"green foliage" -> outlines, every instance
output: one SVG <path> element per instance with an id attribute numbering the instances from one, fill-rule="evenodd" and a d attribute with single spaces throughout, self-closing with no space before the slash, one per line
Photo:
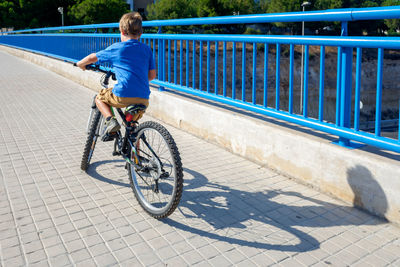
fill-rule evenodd
<path id="1" fill-rule="evenodd" d="M 222 16 L 238 14 L 251 14 L 256 12 L 258 6 L 254 0 L 177 0 L 173 1 L 169 0 L 159 0 L 147 7 L 148 17 L 151 20 L 159 20 L 183 18 L 204 17 Z M 242 32 L 246 29 L 244 25 L 236 26 L 228 25 L 216 27 L 212 25 L 203 25 L 201 26 L 193 26 L 187 27 L 186 31 L 191 31 L 207 33 L 229 32 L 233 31 Z M 166 32 L 175 32 L 182 29 L 179 27 L 167 27 L 163 30 Z"/>
<path id="2" fill-rule="evenodd" d="M 343 0 L 316 0 L 312 6 L 313 9 L 316 10 L 334 9 L 343 7 Z"/>
<path id="3" fill-rule="evenodd" d="M 385 19 L 384 22 L 388 30 L 391 35 L 397 35 L 397 31 L 399 31 L 400 29 L 400 19 Z M 400 4 L 400 0 L 385 0 L 382 4 L 382 6 L 399 6 Z"/>
<path id="4" fill-rule="evenodd" d="M 247 14 L 251 14 L 255 13 L 258 9 L 257 3 L 253 0 L 219 0 L 220 4 L 222 4 L 222 10 L 219 10 L 219 16 L 224 15 L 240 14 L 241 15 Z"/>
<path id="5" fill-rule="evenodd" d="M 73 0 L 21 0 L 19 2 L 21 10 L 20 15 L 21 18 L 24 23 L 23 25 L 28 28 L 59 26 L 62 24 L 61 15 L 58 11 L 58 7 L 64 7 L 64 11 L 68 5 L 75 3 L 76 2 Z"/>
<path id="6" fill-rule="evenodd" d="M 221 16 L 237 14 L 251 14 L 258 10 L 257 7 L 258 6 L 254 0 L 177 0 L 173 1 L 169 0 L 160 0 L 148 6 L 147 10 L 149 19 L 153 20 L 158 19 L 174 19 L 181 18 L 204 17 Z"/>
<path id="7" fill-rule="evenodd" d="M 196 13 L 197 17 L 209 17 L 218 16 L 219 11 L 222 7 L 218 0 L 199 0 L 196 7 L 197 11 Z"/>
<path id="8" fill-rule="evenodd" d="M 249 35 L 259 35 L 264 33 L 261 30 L 248 27 L 245 31 L 244 34 Z"/>
<path id="9" fill-rule="evenodd" d="M 268 13 L 275 13 L 288 12 L 301 11 L 301 5 L 303 1 L 301 0 L 270 0 L 267 6 L 267 9 Z"/>
<path id="10" fill-rule="evenodd" d="M 264 10 L 268 13 L 278 13 L 289 12 L 300 11 L 302 1 L 300 0 L 270 0 L 266 6 L 266 10 Z M 292 32 L 294 28 L 299 28 L 299 26 L 295 23 L 283 23 L 279 22 L 273 24 L 277 26 L 278 27 L 288 27 L 292 29 Z"/>
<path id="11" fill-rule="evenodd" d="M 81 24 L 93 24 L 102 23 L 117 22 L 121 17 L 124 13 L 130 12 L 125 1 L 121 0 L 83 0 L 73 6 L 68 13 L 68 14 L 76 23 Z"/>
<path id="12" fill-rule="evenodd" d="M 64 11 L 69 6 L 75 3 L 78 0 L 10 0 L 8 1 L 0 0 L 0 27 L 14 27 L 15 29 L 40 27 L 57 26 L 61 26 L 61 14 L 57 11 L 58 7 L 64 7 Z M 64 21 L 68 22 L 67 17 Z"/>
<path id="13" fill-rule="evenodd" d="M 18 18 L 17 11 L 18 13 L 18 5 L 14 2 L 16 1 L 1 1 L 0 4 L 0 27 L 13 27 L 15 22 Z"/>
<path id="14" fill-rule="evenodd" d="M 151 20 L 155 20 L 159 19 L 164 20 L 168 19 L 189 18 L 196 16 L 196 10 L 195 6 L 194 1 L 190 0 L 173 0 L 175 1 L 167 0 L 161 0 L 151 4 L 147 7 L 148 17 Z"/>

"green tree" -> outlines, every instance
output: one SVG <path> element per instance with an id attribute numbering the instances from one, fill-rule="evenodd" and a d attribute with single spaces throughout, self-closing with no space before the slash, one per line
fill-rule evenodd
<path id="1" fill-rule="evenodd" d="M 197 12 L 196 12 L 198 17 L 208 17 L 219 16 L 220 10 L 223 8 L 221 4 L 218 0 L 199 0 L 197 3 L 197 7 L 196 5 Z"/>
<path id="2" fill-rule="evenodd" d="M 266 6 L 267 8 L 266 12 L 269 13 L 279 13 L 294 12 L 301 11 L 302 8 L 301 5 L 304 2 L 301 0 L 270 0 Z M 278 22 L 273 24 L 277 26 L 278 27 L 286 27 L 290 28 L 292 33 L 301 31 L 301 25 L 298 23 L 286 23 Z"/>
<path id="3" fill-rule="evenodd" d="M 125 0 L 81 0 L 77 4 L 73 5 L 68 14 L 75 23 L 80 24 L 91 24 L 104 23 L 117 22 L 125 12 L 126 13 L 129 12 L 128 6 Z"/>
<path id="4" fill-rule="evenodd" d="M 196 17 L 196 7 L 194 1 L 190 0 L 177 0 L 173 1 L 169 0 L 161 0 L 151 4 L 147 7 L 148 17 L 151 20 L 155 20 L 159 19 L 163 20 L 170 19 L 187 18 Z"/>
<path id="5" fill-rule="evenodd" d="M 160 0 L 148 6 L 147 10 L 149 19 L 153 20 L 156 19 L 175 19 L 180 18 L 203 17 L 221 16 L 237 14 L 250 14 L 255 13 L 257 5 L 254 0 L 177 0 L 173 1 L 169 0 Z"/>
<path id="6" fill-rule="evenodd" d="M 0 4 L 0 28 L 13 27 L 17 27 L 16 23 L 18 19 L 18 9 L 19 5 L 14 1 L 1 1 Z"/>
<path id="7" fill-rule="evenodd" d="M 0 27 L 14 27 L 15 29 L 26 28 L 46 27 L 51 26 L 61 26 L 61 14 L 57 11 L 58 7 L 64 7 L 64 10 L 67 10 L 69 6 L 75 4 L 78 0 L 7 0 L 9 1 L 0 0 Z M 68 24 L 68 20 L 65 16 L 65 23 Z"/>
<path id="8" fill-rule="evenodd" d="M 74 4 L 78 1 L 74 0 L 19 0 L 20 10 L 20 16 L 23 23 L 24 27 L 29 28 L 45 27 L 54 26 L 61 26 L 61 15 L 58 11 L 58 7 L 63 7 L 64 9 L 65 14 L 68 9 L 69 6 Z M 69 25 L 68 17 L 64 14 L 65 20 L 65 25 Z"/>
<path id="9" fill-rule="evenodd" d="M 220 3 L 223 9 L 219 10 L 219 15 L 232 15 L 233 13 L 243 15 L 248 14 L 252 14 L 259 10 L 257 8 L 258 4 L 253 0 L 219 0 Z"/>
<path id="10" fill-rule="evenodd" d="M 254 0 L 178 0 L 174 1 L 166 0 L 160 0 L 147 7 L 148 17 L 150 20 L 163 19 L 161 20 L 168 19 L 188 18 L 197 17 L 206 17 L 221 16 L 239 14 L 250 14 L 255 12 L 257 5 Z M 238 31 L 240 32 L 244 31 L 244 25 L 238 26 L 225 25 L 220 27 L 216 27 L 213 25 L 201 25 L 197 26 L 192 26 L 186 27 L 192 30 L 200 30 L 203 32 L 209 33 Z M 166 31 L 176 31 L 180 29 L 180 27 L 167 27 Z"/>
<path id="11" fill-rule="evenodd" d="M 342 8 L 343 6 L 343 0 L 316 0 L 312 5 L 312 9 L 317 10 L 322 10 L 331 9 Z"/>
<path id="12" fill-rule="evenodd" d="M 384 22 L 386 26 L 391 34 L 395 33 L 400 30 L 400 19 L 385 19 Z M 382 4 L 382 6 L 399 6 L 400 4 L 400 0 L 385 0 Z"/>

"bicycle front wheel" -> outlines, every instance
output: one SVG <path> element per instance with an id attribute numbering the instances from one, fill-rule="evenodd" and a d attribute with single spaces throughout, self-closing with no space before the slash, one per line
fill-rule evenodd
<path id="1" fill-rule="evenodd" d="M 87 139 L 85 145 L 83 154 L 81 162 L 81 168 L 83 171 L 87 171 L 90 161 L 92 157 L 97 140 L 99 136 L 99 132 L 101 127 L 101 119 L 102 117 L 100 112 L 96 107 L 93 111 L 93 114 L 91 114 L 91 122 L 89 122 L 89 129 Z"/>
<path id="2" fill-rule="evenodd" d="M 136 131 L 137 137 L 134 148 L 130 148 L 130 157 L 132 162 L 138 160 L 137 164 L 130 164 L 129 175 L 131 186 L 135 196 L 139 203 L 145 211 L 155 218 L 160 219 L 171 215 L 178 205 L 182 195 L 183 185 L 183 175 L 181 159 L 178 149 L 171 135 L 163 126 L 158 123 L 148 121 L 139 125 Z"/>

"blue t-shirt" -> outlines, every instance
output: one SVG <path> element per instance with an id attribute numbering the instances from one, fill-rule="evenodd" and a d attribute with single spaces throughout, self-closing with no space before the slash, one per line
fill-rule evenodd
<path id="1" fill-rule="evenodd" d="M 103 50 L 96 53 L 97 58 L 99 63 L 108 63 L 112 64 L 118 83 L 114 86 L 113 91 L 114 95 L 121 97 L 138 97 L 148 99 L 150 94 L 148 75 L 149 70 L 155 69 L 154 61 L 151 49 L 146 45 L 134 39 L 128 40 L 129 41 L 115 43 Z"/>

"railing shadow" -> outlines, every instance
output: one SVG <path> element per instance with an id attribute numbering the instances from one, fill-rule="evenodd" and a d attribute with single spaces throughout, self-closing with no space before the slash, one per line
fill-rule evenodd
<path id="1" fill-rule="evenodd" d="M 348 183 L 352 190 L 354 195 L 353 200 L 353 205 L 362 209 L 367 210 L 365 211 L 381 217 L 385 217 L 389 205 L 385 193 L 379 184 L 375 179 L 372 173 L 367 167 L 358 164 L 353 167 L 347 170 L 347 179 Z"/>

